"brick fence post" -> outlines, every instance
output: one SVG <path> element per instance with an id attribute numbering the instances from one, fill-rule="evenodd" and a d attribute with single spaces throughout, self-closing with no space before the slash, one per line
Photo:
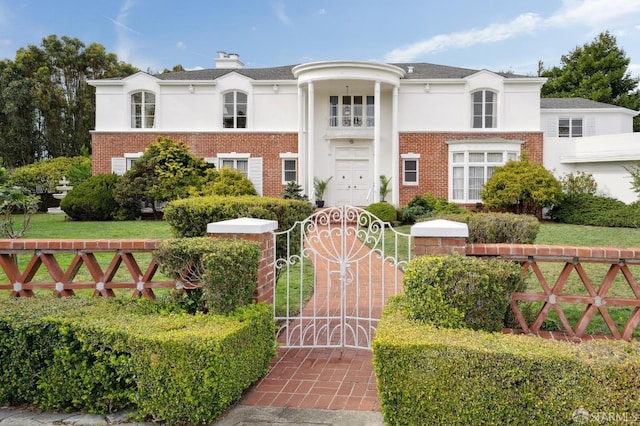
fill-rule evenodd
<path id="1" fill-rule="evenodd" d="M 275 251 L 273 231 L 278 227 L 278 221 L 250 218 L 240 218 L 207 224 L 207 233 L 214 238 L 241 239 L 260 243 L 261 252 L 258 269 L 258 280 L 254 296 L 257 302 L 262 302 L 273 303 L 273 298 L 275 287 L 275 274 L 274 269 L 275 255 Z"/>
<path id="2" fill-rule="evenodd" d="M 431 255 L 450 255 L 456 253 L 466 256 L 467 247 L 466 240 L 468 236 L 468 227 L 466 223 L 462 223 L 445 220 L 434 220 L 432 221 L 420 222 L 412 226 L 411 231 L 411 235 L 414 241 L 414 256 Z"/>

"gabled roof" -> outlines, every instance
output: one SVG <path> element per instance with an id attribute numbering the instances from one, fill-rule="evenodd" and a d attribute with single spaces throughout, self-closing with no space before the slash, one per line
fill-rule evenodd
<path id="1" fill-rule="evenodd" d="M 268 68 L 246 68 L 224 69 L 219 68 L 188 71 L 171 72 L 162 74 L 156 74 L 155 77 L 164 80 L 215 80 L 227 74 L 234 72 L 254 80 L 296 80 L 291 70 L 297 65 L 289 65 L 285 66 Z M 477 73 L 481 70 L 462 68 L 426 63 L 396 63 L 392 65 L 402 68 L 405 72 L 404 80 L 423 79 L 461 79 Z M 495 73 L 506 78 L 521 78 L 524 77 L 507 73 Z"/>
<path id="2" fill-rule="evenodd" d="M 541 109 L 592 109 L 615 108 L 624 108 L 615 105 L 594 101 L 583 98 L 573 97 L 571 98 L 541 98 Z"/>

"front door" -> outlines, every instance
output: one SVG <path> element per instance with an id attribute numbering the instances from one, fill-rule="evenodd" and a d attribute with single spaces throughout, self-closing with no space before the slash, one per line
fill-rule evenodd
<path id="1" fill-rule="evenodd" d="M 334 205 L 344 205 L 367 206 L 373 202 L 373 179 L 372 164 L 369 147 L 336 147 L 335 152 L 335 179 L 336 185 L 335 200 Z"/>

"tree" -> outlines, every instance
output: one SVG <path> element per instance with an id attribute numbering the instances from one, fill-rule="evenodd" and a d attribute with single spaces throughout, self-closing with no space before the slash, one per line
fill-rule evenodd
<path id="1" fill-rule="evenodd" d="M 568 54 L 561 57 L 562 66 L 541 71 L 542 76 L 547 77 L 548 81 L 543 86 L 540 94 L 544 97 L 580 97 L 600 102 L 612 104 L 636 110 L 640 108 L 640 94 L 637 89 L 639 79 L 631 77 L 629 70 L 630 59 L 626 55 L 625 51 L 617 46 L 616 38 L 607 31 L 598 35 L 592 42 L 581 47 L 577 47 Z M 634 131 L 640 130 L 640 121 L 637 117 L 634 121 Z M 538 68 L 543 68 L 541 63 Z"/>
<path id="2" fill-rule="evenodd" d="M 540 164 L 531 163 L 524 154 L 519 161 L 510 160 L 503 166 L 495 168 L 492 176 L 486 183 L 480 196 L 489 210 L 503 209 L 515 213 L 533 214 L 539 216 L 543 207 L 550 207 L 558 203 L 562 197 L 562 192 L 560 184 L 553 174 Z"/>
<path id="3" fill-rule="evenodd" d="M 118 61 L 117 56 L 106 52 L 103 46 L 93 43 L 87 47 L 78 39 L 64 36 L 60 38 L 52 34 L 44 38 L 40 47 L 31 45 L 16 51 L 15 61 L 0 61 L 0 149 L 3 153 L 5 164 L 12 167 L 25 165 L 43 158 L 79 155 L 83 147 L 90 149 L 90 130 L 95 127 L 95 89 L 87 84 L 88 79 L 116 77 L 124 77 L 137 71 L 133 66 Z"/>
<path id="4" fill-rule="evenodd" d="M 182 141 L 175 142 L 167 137 L 158 137 L 154 143 L 150 144 L 142 155 L 125 174 L 115 188 L 115 199 L 126 208 L 143 203 L 157 213 L 156 201 L 169 201 L 186 197 L 199 191 L 204 183 L 207 170 L 213 167 L 202 159 L 196 158 Z"/>

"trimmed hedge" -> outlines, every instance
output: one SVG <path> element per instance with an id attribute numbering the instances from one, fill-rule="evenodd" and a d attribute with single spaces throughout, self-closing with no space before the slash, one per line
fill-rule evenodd
<path id="1" fill-rule="evenodd" d="M 0 300 L 0 404 L 34 403 L 44 410 L 81 410 L 96 413 L 104 413 L 128 408 L 136 410 L 139 417 L 165 421 L 169 424 L 205 424 L 214 420 L 256 380 L 267 372 L 271 360 L 275 353 L 275 327 L 271 308 L 260 303 L 240 308 L 228 316 L 210 315 L 188 315 L 167 304 L 142 300 L 84 299 L 74 298 L 52 299 L 25 298 Z"/>
<path id="2" fill-rule="evenodd" d="M 236 218 L 249 217 L 261 219 L 276 220 L 278 224 L 277 232 L 285 231 L 294 228 L 289 235 L 290 239 L 287 243 L 287 234 L 281 234 L 276 237 L 276 259 L 283 259 L 295 254 L 299 254 L 300 246 L 301 226 L 294 227 L 297 221 L 302 221 L 313 213 L 314 208 L 309 201 L 252 196 L 233 197 L 221 196 L 207 196 L 205 197 L 193 197 L 170 202 L 164 209 L 164 218 L 172 227 L 177 237 L 193 237 L 206 235 L 207 224 Z"/>
<path id="3" fill-rule="evenodd" d="M 467 223 L 469 232 L 467 243 L 474 243 L 495 244 L 500 243 L 523 244 L 533 244 L 539 231 L 540 225 L 538 220 L 535 216 L 519 214 L 505 213 L 470 213 L 442 215 L 437 218 L 460 222 Z"/>
<path id="4" fill-rule="evenodd" d="M 460 328 L 466 326 L 476 330 L 499 331 L 504 328 L 504 320 L 511 296 L 522 283 L 521 269 L 518 264 L 495 259 L 486 260 L 454 254 L 450 256 L 423 256 L 415 258 L 408 264 L 403 281 L 410 318 L 440 327 Z"/>
<path id="5" fill-rule="evenodd" d="M 571 424 L 576 411 L 595 413 L 612 413 L 634 415 L 640 410 L 640 343 L 605 341 L 576 344 L 548 340 L 521 335 L 507 335 L 474 331 L 466 329 L 441 329 L 407 319 L 404 297 L 400 296 L 387 303 L 373 342 L 374 365 L 381 407 L 385 423 L 391 425 L 414 425 L 441 424 L 456 425 L 479 424 Z"/>
<path id="6" fill-rule="evenodd" d="M 636 202 L 631 204 L 626 204 L 619 200 L 612 198 L 590 194 L 578 194 L 565 197 L 562 202 L 553 208 L 550 213 L 551 217 L 558 222 L 572 224 L 611 227 L 622 227 L 637 228 L 640 224 L 640 202 Z"/>
<path id="7" fill-rule="evenodd" d="M 208 237 L 197 237 L 168 240 L 163 241 L 154 252 L 154 256 L 163 272 L 175 280 L 183 283 L 192 282 L 200 283 L 202 300 L 196 303 L 200 306 L 195 309 L 203 309 L 212 313 L 228 313 L 237 307 L 251 303 L 258 278 L 258 269 L 260 254 L 260 245 L 256 242 L 241 240 L 215 239 Z"/>

